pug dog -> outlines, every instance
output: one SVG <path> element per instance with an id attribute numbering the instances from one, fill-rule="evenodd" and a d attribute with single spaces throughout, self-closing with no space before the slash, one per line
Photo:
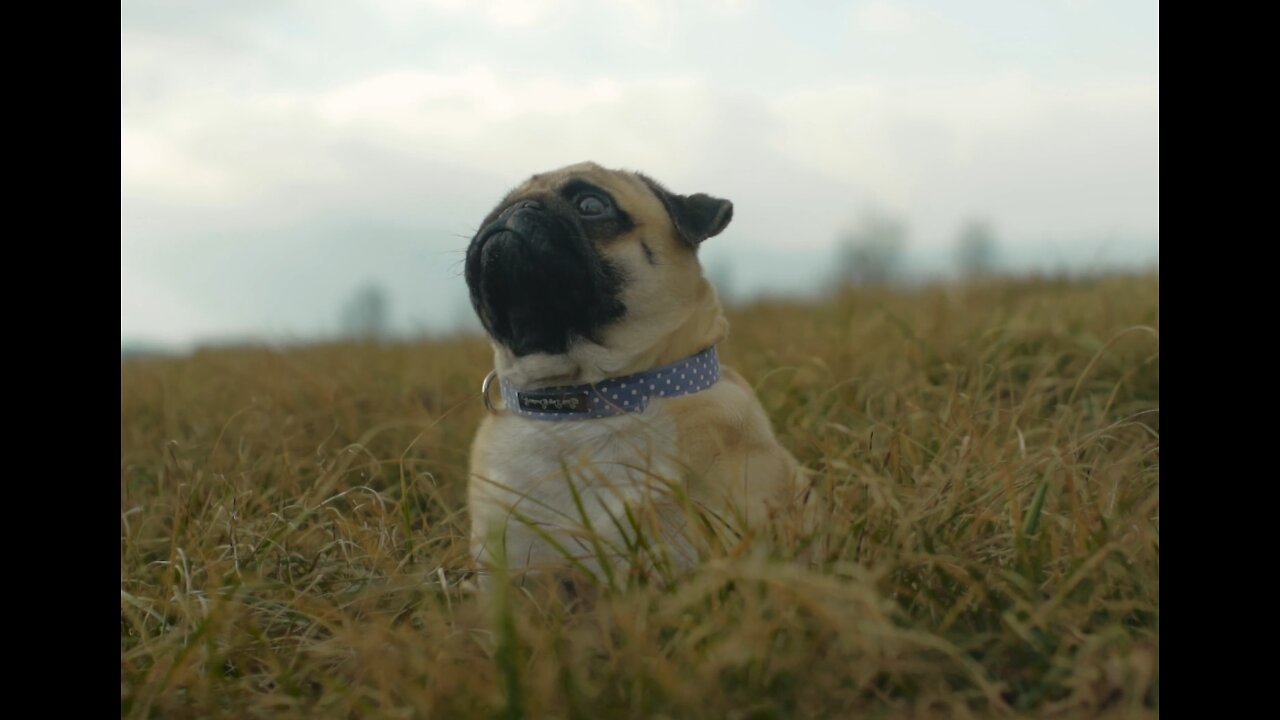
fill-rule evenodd
<path id="1" fill-rule="evenodd" d="M 467 249 L 464 272 L 473 305 L 493 346 L 495 367 L 483 385 L 488 414 L 480 424 L 471 450 L 468 495 L 473 556 L 482 568 L 514 573 L 537 571 L 585 573 L 600 581 L 683 571 L 718 548 L 731 551 L 756 536 L 761 526 L 779 513 L 801 509 L 802 527 L 815 499 L 807 475 L 777 439 L 752 387 L 736 372 L 719 364 L 717 349 L 730 327 L 697 258 L 701 244 L 725 230 L 734 215 L 732 202 L 705 194 L 679 195 L 640 173 L 607 169 L 587 161 L 533 176 L 509 193 L 484 220 Z M 502 404 L 489 400 L 496 380 Z"/>

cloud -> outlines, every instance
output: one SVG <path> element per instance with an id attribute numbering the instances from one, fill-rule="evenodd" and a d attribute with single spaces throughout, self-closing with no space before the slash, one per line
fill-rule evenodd
<path id="1" fill-rule="evenodd" d="M 147 195 L 153 198 L 181 202 L 191 199 L 225 196 L 230 186 L 229 179 L 221 168 L 191 156 L 182 144 L 154 133 L 147 133 L 124 129 L 121 134 L 121 169 L 122 193 Z"/>
<path id="2" fill-rule="evenodd" d="M 1158 88 L 1154 81 L 1119 80 L 1103 83 L 1043 83 L 1021 73 L 903 82 L 868 81 L 785 94 L 771 104 L 781 123 L 778 146 L 795 161 L 835 181 L 872 189 L 878 202 L 927 223 L 926 232 L 938 242 L 948 222 L 957 222 L 965 212 L 1000 213 L 1013 222 L 1015 236 L 1053 230 L 1064 235 L 1091 233 L 1116 226 L 1153 231 L 1158 229 L 1158 186 L 1152 173 L 1158 166 Z M 1127 184 L 1132 192 L 1115 194 L 1117 184 Z M 948 218 L 937 217 L 937 210 L 946 207 Z M 1063 188 L 1071 188 L 1069 208 Z"/>
<path id="3" fill-rule="evenodd" d="M 122 183 L 126 195 L 229 205 L 252 202 L 284 187 L 350 185 L 355 198 L 377 187 L 395 194 L 382 178 L 358 178 L 349 164 L 354 147 L 366 147 L 420 162 L 455 165 L 510 178 L 512 183 L 536 171 L 588 158 L 636 166 L 681 166 L 696 158 L 696 142 L 711 133 L 708 91 L 690 78 L 621 82 L 604 75 L 576 82 L 544 77 L 523 78 L 478 65 L 451 74 L 397 70 L 312 92 L 196 96 L 126 124 L 122 137 Z"/>
<path id="4" fill-rule="evenodd" d="M 850 12 L 850 20 L 851 30 L 856 34 L 864 33 L 876 35 L 901 36 L 916 34 L 936 23 L 935 17 L 921 8 L 893 0 L 871 0 L 855 4 Z"/>
<path id="5" fill-rule="evenodd" d="M 1156 79 L 1043 79 L 1024 71 L 937 73 L 927 77 L 851 80 L 837 77 L 770 94 L 721 88 L 694 73 L 628 79 L 601 70 L 569 77 L 518 72 L 479 62 L 451 71 L 402 67 L 315 88 L 245 93 L 190 92 L 146 113 L 126 114 L 122 142 L 122 183 L 126 194 L 197 203 L 251 203 L 282 188 L 336 188 L 350 182 L 353 201 L 379 187 L 392 195 L 398 191 L 376 178 L 355 180 L 347 164 L 356 145 L 404 156 L 406 162 L 452 165 L 516 181 L 530 173 L 584 159 L 639 168 L 678 179 L 720 162 L 708 149 L 730 146 L 734 157 L 773 153 L 795 173 L 809 173 L 912 215 L 946 203 L 991 213 L 1002 210 L 1001 186 L 1023 195 L 1036 187 L 1025 182 L 1051 167 L 1061 183 L 1081 185 L 1081 203 L 1108 203 L 1109 191 L 1090 193 L 1089 181 L 1139 183 L 1131 157 L 1158 164 L 1158 87 Z M 1054 219 L 1063 232 L 1086 231 L 1090 223 L 1157 230 L 1158 216 L 1145 196 L 1128 208 Z M 1078 158 L 1062 157 L 1054 148 L 1079 147 Z M 1132 141 L 1128 152 L 1098 153 L 1089 147 L 1121 150 Z M 929 232 L 937 236 L 944 221 L 937 218 Z M 740 118 L 750 115 L 763 120 L 745 124 Z"/>
<path id="6" fill-rule="evenodd" d="M 909 217 L 913 247 L 937 255 L 964 219 L 976 214 L 991 216 L 1006 244 L 1034 248 L 1047 237 L 1158 236 L 1158 76 L 1143 53 L 1147 18 L 1113 17 L 1112 6 L 960 11 L 901 0 L 879 0 L 840 7 L 725 1 L 686 4 L 547 0 L 529 3 L 381 0 L 360 10 L 339 2 L 205 4 L 193 17 L 160 2 L 122 5 L 121 256 L 139 287 L 172 288 L 172 303 L 194 327 L 253 325 L 260 316 L 277 325 L 322 327 L 347 289 L 371 278 L 389 283 L 398 307 L 436 322 L 456 314 L 461 280 L 450 270 L 476 223 L 505 191 L 531 173 L 586 159 L 649 172 L 678 191 L 720 194 L 736 202 L 735 225 L 707 251 L 713 256 L 735 252 L 735 276 L 741 284 L 775 276 L 795 284 L 864 205 L 879 204 Z M 1113 22 L 1091 35 L 1100 12 Z M 1139 41 L 1127 43 L 1122 27 L 1134 27 Z"/>

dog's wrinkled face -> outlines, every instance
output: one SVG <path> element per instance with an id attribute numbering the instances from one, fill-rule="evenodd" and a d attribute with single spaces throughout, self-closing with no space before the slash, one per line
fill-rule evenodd
<path id="1" fill-rule="evenodd" d="M 732 203 L 702 194 L 684 196 L 671 193 L 641 174 L 603 169 L 593 163 L 584 163 L 534 176 L 510 193 L 485 219 L 466 252 L 465 274 L 473 305 L 490 337 L 517 357 L 534 353 L 563 354 L 578 339 L 604 345 L 609 330 L 671 311 L 692 297 L 702 276 L 695 252 L 702 241 L 721 232 L 732 218 Z"/>

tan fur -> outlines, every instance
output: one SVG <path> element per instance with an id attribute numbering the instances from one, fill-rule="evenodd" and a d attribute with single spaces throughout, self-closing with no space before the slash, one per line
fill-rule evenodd
<path id="1" fill-rule="evenodd" d="M 705 392 L 671 398 L 654 398 L 646 412 L 586 421 L 543 422 L 500 411 L 484 418 L 472 446 L 469 497 L 474 555 L 483 563 L 499 556 L 492 544 L 505 531 L 507 563 L 516 570 L 568 562 L 540 533 L 551 534 L 592 572 L 602 571 L 566 480 L 565 469 L 582 499 L 596 538 L 623 543 L 611 516 L 625 505 L 651 520 L 654 533 L 673 553 L 675 565 L 686 568 L 704 548 L 690 524 L 691 511 L 708 517 L 722 546 L 730 546 L 780 509 L 814 501 L 805 475 L 791 454 L 779 444 L 751 387 L 737 372 L 722 366 L 720 382 Z M 628 314 L 604 333 L 599 344 L 581 340 L 562 355 L 531 354 L 518 358 L 495 343 L 495 365 L 500 375 L 523 388 L 594 382 L 678 361 L 726 339 L 729 328 L 714 289 L 704 277 L 695 251 L 680 239 L 662 202 L 638 176 L 585 163 L 535 176 L 510 194 L 504 203 L 530 193 L 553 190 L 577 176 L 608 189 L 637 225 L 627 235 L 597 245 L 597 250 L 626 272 L 628 282 L 622 295 Z M 642 240 L 656 256 L 654 266 L 645 259 Z"/>

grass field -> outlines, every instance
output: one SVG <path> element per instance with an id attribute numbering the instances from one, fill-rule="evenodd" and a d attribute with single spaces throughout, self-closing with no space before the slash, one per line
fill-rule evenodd
<path id="1" fill-rule="evenodd" d="M 121 717 L 723 718 L 966 717 L 1155 717 L 1159 707 L 1159 427 L 1158 276 L 1082 281 L 999 281 L 962 289 L 856 292 L 815 304 L 763 303 L 736 309 L 722 359 L 753 382 L 781 440 L 816 476 L 836 518 L 822 531 L 826 554 L 809 565 L 788 561 L 786 549 L 760 541 L 714 558 L 670 587 L 633 583 L 605 589 L 590 610 L 569 609 L 551 593 L 512 591 L 487 604 L 467 593 L 465 478 L 468 446 L 483 411 L 477 387 L 491 365 L 491 352 L 480 338 L 392 345 L 348 344 L 286 350 L 248 349 L 201 352 L 189 358 L 128 361 L 121 368 Z"/>

